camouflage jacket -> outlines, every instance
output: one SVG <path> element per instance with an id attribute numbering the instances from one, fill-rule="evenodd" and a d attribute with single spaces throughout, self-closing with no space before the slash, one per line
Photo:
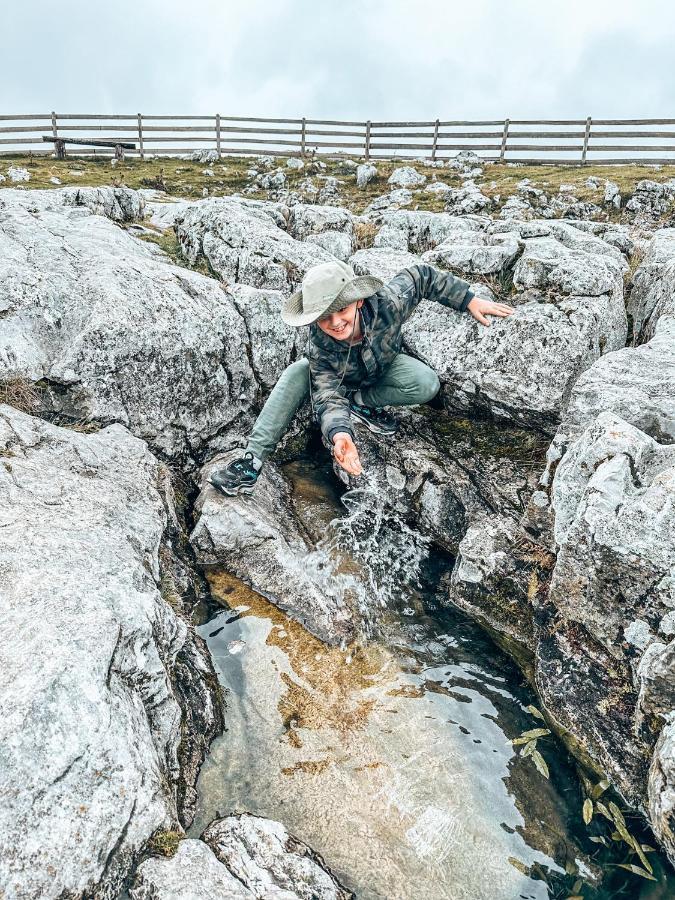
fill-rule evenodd
<path id="1" fill-rule="evenodd" d="M 374 294 L 365 299 L 360 311 L 363 339 L 350 347 L 348 341 L 339 341 L 323 332 L 315 322 L 309 326 L 310 338 L 306 355 L 309 359 L 312 400 L 315 414 L 319 420 L 323 436 L 330 444 L 335 433 L 342 431 L 354 436 L 350 421 L 348 391 L 374 384 L 401 351 L 402 341 L 401 328 L 422 299 L 432 300 L 457 311 L 464 311 L 474 295 L 466 281 L 426 264 L 417 264 L 403 270 Z"/>

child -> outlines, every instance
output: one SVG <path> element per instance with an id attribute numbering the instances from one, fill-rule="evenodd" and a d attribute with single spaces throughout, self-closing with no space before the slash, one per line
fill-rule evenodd
<path id="1" fill-rule="evenodd" d="M 424 297 L 458 311 L 467 311 L 480 323 L 489 327 L 488 315 L 504 317 L 514 312 L 511 306 L 475 297 L 466 281 L 422 263 L 404 269 L 387 283 L 371 275 L 357 276 L 348 264 L 338 261 L 315 265 L 305 273 L 301 289 L 285 300 L 280 314 L 284 322 L 295 327 L 309 326 L 308 354 L 285 368 L 256 420 L 243 455 L 210 475 L 209 482 L 227 495 L 252 492 L 263 463 L 287 429 L 298 408 L 309 393 L 326 445 L 331 448 L 338 463 L 351 475 L 360 475 L 362 470 L 350 420 L 357 419 L 377 434 L 395 434 L 397 423 L 384 407 L 417 405 L 431 400 L 441 385 L 435 371 L 421 361 L 401 352 L 403 325 Z"/>

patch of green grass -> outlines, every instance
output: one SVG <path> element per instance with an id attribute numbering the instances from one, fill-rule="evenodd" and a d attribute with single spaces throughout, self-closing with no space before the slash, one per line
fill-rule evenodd
<path id="1" fill-rule="evenodd" d="M 248 169 L 258 167 L 255 157 L 224 156 L 217 163 L 207 164 L 171 157 L 141 159 L 129 158 L 112 166 L 110 159 L 69 156 L 64 160 L 29 154 L 17 154 L 1 158 L 0 169 L 13 165 L 26 167 L 31 176 L 30 182 L 17 184 L 18 189 L 51 188 L 62 186 L 125 186 L 137 189 L 150 186 L 187 199 L 202 197 L 204 188 L 208 188 L 209 196 L 226 196 L 242 192 L 251 182 L 246 173 Z M 518 183 L 527 177 L 533 187 L 544 190 L 549 196 L 558 193 L 561 184 L 571 184 L 573 194 L 581 200 L 602 204 L 603 188 L 588 187 L 585 182 L 591 176 L 616 182 L 624 200 L 633 192 L 637 182 L 646 179 L 662 182 L 675 177 L 675 165 L 664 165 L 660 168 L 647 165 L 512 165 L 497 163 L 485 165 L 483 174 L 475 179 L 483 193 L 492 198 L 499 196 L 499 206 L 516 193 Z M 274 163 L 286 174 L 286 188 L 298 192 L 301 184 L 308 177 L 313 178 L 315 186 L 320 189 L 325 175 L 339 179 L 341 203 L 358 215 L 377 197 L 392 190 L 387 180 L 396 167 L 411 165 L 427 177 L 427 185 L 436 179 L 456 188 L 464 184 L 455 170 L 404 159 L 374 160 L 379 174 L 362 189 L 356 186 L 355 172 L 343 169 L 344 158 L 362 162 L 362 157 L 317 157 L 327 167 L 313 174 L 313 160 L 307 156 L 302 171 L 285 167 L 288 157 L 274 157 Z M 406 209 L 440 212 L 446 207 L 442 197 L 422 191 Z M 256 199 L 267 199 L 267 191 L 257 190 L 244 196 Z M 619 219 L 622 212 L 611 209 L 607 212 L 610 219 Z M 53 185 L 49 179 L 53 176 L 59 177 L 62 185 Z M 306 202 L 316 202 L 312 196 L 305 194 Z M 214 172 L 213 177 L 203 174 L 208 169 Z"/>
<path id="2" fill-rule="evenodd" d="M 177 851 L 179 843 L 187 836 L 183 833 L 175 830 L 159 830 L 151 837 L 145 848 L 153 855 L 159 855 L 167 857 L 173 857 Z"/>

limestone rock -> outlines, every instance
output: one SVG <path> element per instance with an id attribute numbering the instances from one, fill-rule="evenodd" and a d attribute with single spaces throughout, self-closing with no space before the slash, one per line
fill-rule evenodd
<path id="1" fill-rule="evenodd" d="M 510 266 L 519 255 L 522 245 L 514 233 L 493 234 L 468 230 L 447 239 L 431 250 L 421 255 L 424 261 L 442 269 L 448 269 L 462 275 L 493 274 L 501 272 Z"/>
<path id="2" fill-rule="evenodd" d="M 342 887 L 325 865 L 322 859 L 305 844 L 289 834 L 281 823 L 247 814 L 215 820 L 204 832 L 203 839 L 213 850 L 217 858 L 226 865 L 257 898 L 276 897 L 285 900 L 349 900 L 354 896 Z"/>
<path id="3" fill-rule="evenodd" d="M 212 671 L 194 637 L 159 592 L 165 577 L 159 556 L 169 515 L 159 488 L 163 470 L 144 444 L 117 423 L 93 435 L 60 428 L 4 405 L 0 407 L 0 565 L 3 573 L 3 626 L 0 651 L 0 882 L 15 897 L 116 896 L 134 857 L 156 829 L 172 827 L 178 817 L 176 793 L 182 716 L 175 682 L 178 657 L 191 646 L 197 662 Z M 208 689 L 198 699 L 203 706 L 206 742 L 216 714 Z"/>
<path id="4" fill-rule="evenodd" d="M 472 216 L 460 217 L 442 213 L 432 213 L 424 211 L 416 211 L 399 210 L 384 213 L 381 218 L 381 226 L 373 242 L 373 247 L 386 247 L 398 250 L 408 250 L 413 253 L 423 253 L 436 247 L 446 241 L 462 240 L 463 236 L 478 232 L 487 225 L 488 220 L 482 217 Z"/>
<path id="5" fill-rule="evenodd" d="M 603 412 L 572 445 L 556 469 L 552 487 L 552 504 L 555 514 L 554 538 L 559 548 L 549 596 L 558 610 L 569 620 L 579 621 L 612 655 L 621 656 L 622 627 L 636 619 L 644 620 L 656 630 L 660 619 L 675 603 L 675 448 L 663 446 L 611 413 Z"/>
<path id="6" fill-rule="evenodd" d="M 155 245 L 136 239 L 101 216 L 91 215 L 90 210 L 61 207 L 32 212 L 0 198 L 0 309 L 4 310 L 0 338 L 0 377 L 40 381 L 45 388 L 44 403 L 54 412 L 77 419 L 120 422 L 168 455 L 192 454 L 247 412 L 256 387 L 246 353 L 247 332 L 231 296 L 214 280 L 171 263 Z"/>
<path id="7" fill-rule="evenodd" d="M 354 624 L 351 611 L 343 598 L 326 596 L 321 585 L 303 567 L 303 559 L 312 547 L 292 512 L 288 484 L 270 460 L 266 462 L 258 478 L 253 495 L 224 496 L 206 482 L 210 472 L 229 463 L 236 456 L 242 455 L 240 449 L 211 460 L 202 471 L 201 492 L 194 507 L 198 518 L 190 539 L 198 561 L 203 567 L 224 566 L 303 624 L 309 631 L 328 643 L 334 644 L 351 637 Z"/>
<path id="8" fill-rule="evenodd" d="M 36 213 L 61 207 L 83 207 L 98 215 L 104 216 L 118 222 L 130 222 L 142 218 L 145 210 L 145 198 L 141 192 L 124 187 L 66 187 L 56 190 L 36 190 L 26 191 L 7 189 L 2 191 L 1 203 L 9 207 L 22 207 L 32 213 Z"/>
<path id="9" fill-rule="evenodd" d="M 281 290 L 290 292 L 298 288 L 307 269 L 316 264 L 333 260 L 332 256 L 321 248 L 296 240 L 278 226 L 267 206 L 245 207 L 238 203 L 214 198 L 187 208 L 175 218 L 175 230 L 186 258 L 193 264 L 201 255 L 205 257 L 214 271 L 229 283 L 244 283 L 255 287 Z"/>
<path id="10" fill-rule="evenodd" d="M 364 187 L 377 176 L 377 168 L 371 164 L 360 164 L 356 170 L 356 180 L 358 188 L 362 188 Z"/>
<path id="11" fill-rule="evenodd" d="M 333 206 L 296 204 L 291 209 L 288 221 L 287 230 L 290 235 L 297 240 L 305 240 L 311 235 L 316 235 L 326 232 L 340 232 L 352 237 L 354 229 L 354 222 L 352 214 L 347 210 Z"/>
<path id="12" fill-rule="evenodd" d="M 656 232 L 634 277 L 628 308 L 633 320 L 633 332 L 636 343 L 642 344 L 650 340 L 657 331 L 657 323 L 661 320 L 661 329 L 665 329 L 667 318 L 675 324 L 675 228 L 667 228 Z"/>
<path id="13" fill-rule="evenodd" d="M 414 167 L 408 166 L 395 168 L 388 180 L 388 184 L 395 188 L 411 188 L 418 187 L 426 182 L 426 176 L 418 172 Z"/>
<path id="14" fill-rule="evenodd" d="M 219 861 L 207 844 L 200 840 L 181 840 L 174 856 L 169 858 L 153 857 L 147 859 L 139 866 L 130 895 L 133 900 L 254 900 L 258 895 L 252 892 Z"/>
<path id="15" fill-rule="evenodd" d="M 379 277 L 385 282 L 390 280 L 404 268 L 420 262 L 419 257 L 404 250 L 398 250 L 385 247 L 375 247 L 359 250 L 351 256 L 348 261 L 357 275 L 364 275 L 369 274 Z"/>
<path id="16" fill-rule="evenodd" d="M 465 214 L 478 213 L 490 209 L 492 204 L 490 198 L 483 194 L 480 189 L 473 180 L 467 180 L 462 188 L 452 190 L 448 195 L 446 206 L 446 211 L 455 214 Z"/>

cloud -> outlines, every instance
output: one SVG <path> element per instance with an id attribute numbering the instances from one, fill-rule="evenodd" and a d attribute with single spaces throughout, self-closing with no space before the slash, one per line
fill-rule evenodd
<path id="1" fill-rule="evenodd" d="M 41 0 L 28 4 L 14 4 L 3 12 L 4 41 L 0 65 L 4 112 L 46 112 L 53 108 L 63 112 L 201 114 L 354 119 L 402 119 L 600 116 L 666 116 L 673 112 L 674 90 L 668 56 L 675 34 L 675 12 L 666 0 L 643 0 L 641 5 L 613 0 L 510 0 L 473 0 L 469 5 L 429 0 L 360 0 L 344 0 L 338 5 L 299 0 L 236 2 L 217 0 L 194 0 L 190 7 L 180 0 L 119 0 L 114 4 L 93 4 L 79 0 L 63 0 L 58 4 Z"/>

